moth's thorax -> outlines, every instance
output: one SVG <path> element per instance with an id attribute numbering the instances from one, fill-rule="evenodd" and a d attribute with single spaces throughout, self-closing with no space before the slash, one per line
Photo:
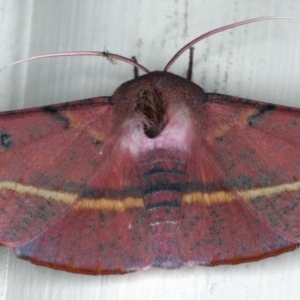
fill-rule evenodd
<path id="1" fill-rule="evenodd" d="M 175 149 L 178 151 L 188 151 L 189 138 L 192 134 L 192 128 L 189 113 L 187 107 L 178 107 L 174 113 L 167 113 L 167 123 L 166 125 L 158 136 L 154 138 L 149 138 L 144 131 L 144 123 L 142 118 L 134 117 L 125 121 L 124 124 L 124 134 L 121 140 L 120 146 L 125 149 L 128 149 L 135 157 L 140 155 L 141 153 L 150 152 L 155 149 Z"/>
<path id="2" fill-rule="evenodd" d="M 193 83 L 178 76 L 164 72 L 154 72 L 123 84 L 115 93 L 113 97 L 115 108 L 114 113 L 115 129 L 122 131 L 122 137 L 120 140 L 120 148 L 127 149 L 135 156 L 157 149 L 175 149 L 178 151 L 187 151 L 191 139 L 194 131 L 195 122 L 197 114 L 197 120 L 201 119 L 202 100 L 203 90 Z"/>

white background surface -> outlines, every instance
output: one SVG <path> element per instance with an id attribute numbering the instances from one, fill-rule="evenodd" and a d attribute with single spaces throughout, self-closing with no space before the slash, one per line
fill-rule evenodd
<path id="1" fill-rule="evenodd" d="M 175 52 L 193 38 L 212 29 L 234 22 L 260 16 L 276 15 L 300 17 L 300 0 L 251 0 L 237 0 L 135 1 L 107 1 L 87 0 L 83 1 L 51 0 L 36 1 L 0 0 L 0 67 L 29 56 L 63 51 L 86 50 L 103 50 L 105 46 L 111 52 L 130 57 L 135 54 L 139 62 L 151 70 L 161 70 Z M 0 300 L 17 299 L 207 299 L 300 299 L 300 250 L 254 263 L 231 266 L 185 268 L 173 271 L 154 269 L 121 276 L 86 276 L 66 273 L 36 266 L 15 258 L 10 249 L 0 248 Z M 263 101 L 300 107 L 300 20 L 277 20 L 257 23 L 219 34 L 204 41 L 197 46 L 195 53 L 194 81 L 207 91 L 239 96 Z M 113 65 L 98 57 L 80 58 L 59 58 L 27 63 L 0 72 L 0 109 L 4 110 L 42 105 L 98 96 L 111 95 L 120 83 L 133 78 L 132 67 L 122 63 Z M 185 76 L 189 55 L 184 55 L 169 71 Z"/>

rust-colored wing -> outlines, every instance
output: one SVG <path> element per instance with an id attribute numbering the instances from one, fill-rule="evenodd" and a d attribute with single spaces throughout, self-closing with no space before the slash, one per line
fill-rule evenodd
<path id="1" fill-rule="evenodd" d="M 292 250 L 299 244 L 300 222 L 299 194 L 300 184 L 300 110 L 277 106 L 226 96 L 205 94 L 201 88 L 187 80 L 166 72 L 154 72 L 122 85 L 111 98 L 101 98 L 50 107 L 0 114 L 0 243 L 14 248 L 17 255 L 35 263 L 69 271 L 94 274 L 129 272 L 153 266 L 172 269 L 183 265 L 235 263 L 254 260 Z"/>
<path id="2" fill-rule="evenodd" d="M 115 143 L 119 137 L 116 131 L 112 136 L 112 104 L 109 98 L 97 98 L 41 108 L 2 113 L 0 119 L 0 239 L 2 245 L 14 247 L 16 254 L 35 263 L 69 271 L 95 274 L 125 272 L 146 267 L 150 264 L 147 251 L 148 243 L 145 231 L 145 214 L 137 179 L 131 158 L 123 150 L 122 155 Z"/>
<path id="3" fill-rule="evenodd" d="M 189 173 L 192 177 L 182 200 L 181 225 L 179 241 L 183 260 L 191 264 L 215 265 L 225 263 L 235 263 L 260 259 L 294 249 L 300 241 L 300 110 L 217 94 L 205 94 L 205 127 L 200 130 L 203 137 L 191 152 L 191 162 Z"/>

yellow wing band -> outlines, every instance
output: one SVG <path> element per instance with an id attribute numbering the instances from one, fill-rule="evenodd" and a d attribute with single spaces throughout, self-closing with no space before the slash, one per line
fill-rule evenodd
<path id="1" fill-rule="evenodd" d="M 228 191 L 219 191 L 207 193 L 197 192 L 193 192 L 183 195 L 183 203 L 188 204 L 195 203 L 199 203 L 209 205 L 216 203 L 221 203 L 234 201 L 240 199 L 247 201 L 252 200 L 258 197 L 268 197 L 285 193 L 299 191 L 300 189 L 300 181 L 292 183 L 287 183 L 279 185 L 268 187 L 251 189 L 243 190 L 239 190 L 227 192 Z"/>
<path id="2" fill-rule="evenodd" d="M 82 210 L 86 209 L 95 210 L 101 210 L 124 211 L 130 208 L 144 208 L 143 198 L 139 197 L 127 197 L 120 200 L 105 198 L 92 199 L 86 198 L 78 198 L 78 194 L 66 192 L 49 190 L 35 187 L 30 185 L 26 185 L 9 181 L 0 182 L 0 192 L 10 191 L 15 193 L 34 196 L 48 200 L 52 200 L 70 205 L 72 205 L 74 209 Z M 300 181 L 289 183 L 268 187 L 243 190 L 239 190 L 227 192 L 228 191 L 219 191 L 207 193 L 199 192 L 192 192 L 183 195 L 182 204 L 191 204 L 196 203 L 204 205 L 211 205 L 217 203 L 227 203 L 238 200 L 248 201 L 260 197 L 268 197 L 285 193 L 299 191 L 300 189 Z"/>
<path id="3" fill-rule="evenodd" d="M 30 185 L 26 185 L 9 181 L 0 182 L 0 191 L 8 191 L 17 193 L 22 194 L 34 196 L 42 198 L 46 200 L 52 200 L 74 206 L 72 208 L 81 210 L 85 209 L 98 210 L 106 210 L 123 211 L 129 208 L 135 207 L 139 207 L 144 208 L 143 198 L 127 197 L 121 200 L 101 198 L 97 199 L 93 199 L 83 198 L 78 199 L 78 194 L 66 192 L 56 191 L 49 190 L 35 187 Z"/>

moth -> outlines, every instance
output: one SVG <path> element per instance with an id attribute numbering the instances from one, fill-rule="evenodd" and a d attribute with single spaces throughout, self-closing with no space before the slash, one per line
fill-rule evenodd
<path id="1" fill-rule="evenodd" d="M 300 110 L 231 96 L 205 93 L 202 88 L 191 82 L 191 71 L 186 79 L 166 71 L 179 55 L 200 40 L 217 32 L 245 24 L 271 18 L 258 18 L 225 26 L 202 35 L 178 52 L 163 71 L 149 72 L 135 61 L 107 52 L 88 53 L 106 57 L 111 61 L 124 60 L 149 73 L 121 85 L 111 97 L 102 97 L 36 108 L 0 113 L 0 245 L 12 247 L 17 256 L 37 264 L 66 271 L 89 274 L 109 274 L 129 272 L 154 267 L 174 269 L 182 266 L 232 264 L 257 260 L 295 249 L 300 242 Z"/>

